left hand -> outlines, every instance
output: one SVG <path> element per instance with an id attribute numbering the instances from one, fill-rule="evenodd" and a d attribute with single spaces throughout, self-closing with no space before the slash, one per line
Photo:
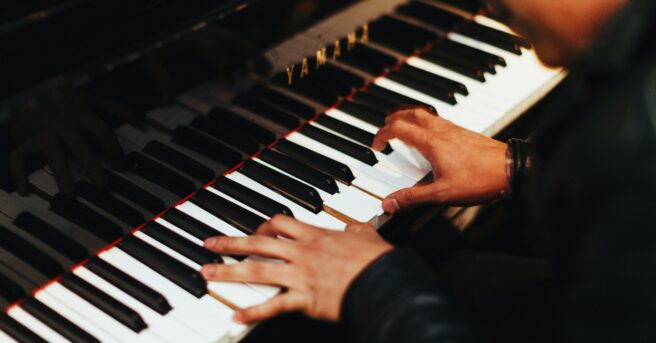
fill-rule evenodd
<path id="1" fill-rule="evenodd" d="M 221 264 L 205 265 L 201 271 L 206 280 L 245 282 L 280 286 L 287 290 L 265 303 L 237 311 L 234 318 L 236 322 L 250 323 L 272 317 L 285 312 L 300 311 L 313 318 L 331 321 L 338 321 L 342 300 L 349 285 L 362 270 L 378 257 L 394 248 L 382 238 L 371 225 L 362 223 L 348 225 L 345 232 L 339 232 L 326 230 L 302 223 L 290 217 L 278 215 L 260 226 L 256 235 L 242 238 L 226 237 L 216 237 L 208 239 L 205 243 L 206 248 L 221 254 L 253 255 L 283 260 L 286 263 L 264 262 L 246 262 L 230 265 Z M 275 238 L 278 236 L 286 238 L 285 240 Z"/>

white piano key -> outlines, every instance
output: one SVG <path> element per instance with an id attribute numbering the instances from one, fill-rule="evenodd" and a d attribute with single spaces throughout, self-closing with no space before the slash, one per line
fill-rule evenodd
<path id="1" fill-rule="evenodd" d="M 437 111 L 440 116 L 462 127 L 478 132 L 482 131 L 486 127 L 482 122 L 480 113 L 487 111 L 482 109 L 474 109 L 464 108 L 461 103 L 454 106 L 443 102 L 402 84 L 386 78 L 379 78 L 374 81 L 377 85 L 387 89 L 433 106 Z"/>
<path id="2" fill-rule="evenodd" d="M 300 182 L 313 187 L 317 190 L 326 205 L 335 210 L 357 221 L 364 222 L 368 222 L 378 216 L 383 214 L 382 205 L 381 201 L 362 191 L 337 182 L 339 192 L 334 194 L 330 194 L 280 169 L 257 158 L 253 159 L 266 166 Z"/>
<path id="3" fill-rule="evenodd" d="M 262 303 L 267 299 L 244 283 L 232 282 L 228 282 L 208 281 L 208 289 L 239 307 L 243 308 L 257 305 Z M 134 235 L 162 252 L 172 257 L 182 263 L 199 272 L 202 266 L 189 259 L 144 233 L 142 232 L 137 232 Z"/>
<path id="4" fill-rule="evenodd" d="M 242 237 L 246 236 L 246 234 L 201 208 L 191 202 L 188 201 L 175 207 L 190 216 L 196 219 L 213 228 L 219 232 L 227 236 L 234 237 Z"/>
<path id="5" fill-rule="evenodd" d="M 322 211 L 317 214 L 311 212 L 265 186 L 257 182 L 238 172 L 234 172 L 227 175 L 228 178 L 242 185 L 290 208 L 290 209 L 294 214 L 295 218 L 303 222 L 323 228 L 335 230 L 343 230 L 346 224 L 343 222 Z"/>
<path id="6" fill-rule="evenodd" d="M 392 139 L 389 143 L 394 150 L 394 152 L 388 155 L 388 159 L 393 162 L 399 159 L 403 159 L 404 163 L 408 163 L 418 170 L 425 176 L 431 172 L 432 168 L 430 162 L 423 157 L 417 150 L 409 146 L 397 139 Z M 334 118 L 364 130 L 375 135 L 379 131 L 378 127 L 363 121 L 347 113 L 337 109 L 331 109 L 325 113 Z"/>
<path id="7" fill-rule="evenodd" d="M 417 150 L 409 146 L 397 139 L 393 139 L 389 143 L 395 151 L 387 157 L 394 159 L 400 154 L 404 160 L 410 163 L 418 169 L 422 170 L 425 177 L 432 169 L 430 162 L 423 157 Z M 363 121 L 349 114 L 338 109 L 331 109 L 325 112 L 326 114 L 334 118 L 359 128 L 370 133 L 375 134 L 379 131 L 379 127 Z"/>
<path id="8" fill-rule="evenodd" d="M 164 316 L 154 311 L 101 277 L 84 267 L 79 267 L 73 271 L 77 276 L 92 284 L 99 289 L 121 302 L 135 311 L 141 316 L 148 326 L 147 330 L 151 332 L 163 340 L 174 343 L 189 340 L 196 342 L 210 342 L 189 328 L 178 322 L 170 316 Z"/>
<path id="9" fill-rule="evenodd" d="M 173 231 L 177 233 L 182 235 L 193 243 L 201 246 L 205 245 L 203 241 L 187 233 L 183 230 L 168 222 L 160 218 L 159 217 L 156 221 L 160 224 Z M 280 292 L 280 288 L 276 287 L 255 284 L 247 283 L 249 287 L 268 298 L 272 297 Z M 226 264 L 239 263 L 239 261 L 235 260 L 230 257 L 226 256 L 221 256 Z M 253 260 L 253 256 L 248 256 L 244 261 L 248 262 Z M 261 259 L 267 262 L 272 260 L 271 259 Z"/>
<path id="10" fill-rule="evenodd" d="M 343 153 L 333 148 L 316 141 L 298 132 L 293 132 L 286 138 L 291 141 L 349 166 L 355 177 L 354 184 L 382 198 L 391 193 L 400 189 L 413 186 L 415 181 L 382 166 L 370 166 Z"/>
<path id="11" fill-rule="evenodd" d="M 325 225 L 331 228 L 338 229 L 345 224 L 324 212 L 320 212 L 319 214 L 315 214 L 301 207 L 292 201 L 287 199 L 265 186 L 239 173 L 239 175 L 245 177 L 246 184 L 236 180 L 230 176 L 236 172 L 227 175 L 227 177 L 263 195 L 268 198 L 286 206 L 293 212 L 297 219 L 301 220 L 314 225 Z M 229 200 L 238 205 L 251 211 L 251 208 L 231 198 L 219 190 L 213 188 L 207 188 L 210 192 Z M 252 211 L 255 213 L 260 213 L 256 211 Z"/>
<path id="12" fill-rule="evenodd" d="M 11 317 L 29 329 L 42 338 L 49 342 L 58 343 L 65 343 L 69 341 L 51 328 L 21 308 L 16 306 L 12 308 L 6 313 Z"/>
<path id="13" fill-rule="evenodd" d="M 93 318 L 93 323 L 103 328 L 107 332 L 111 332 L 111 334 L 121 341 L 142 342 L 162 342 L 162 340 L 154 336 L 146 329 L 141 333 L 137 333 L 124 326 L 113 318 L 73 292 L 58 283 L 54 283 L 43 291 L 51 295 L 82 316 L 86 318 Z"/>
<path id="14" fill-rule="evenodd" d="M 194 243 L 201 246 L 203 245 L 203 241 L 200 239 L 188 233 L 187 231 L 183 230 L 162 218 L 158 217 L 154 221 L 161 225 L 181 236 Z"/>
<path id="15" fill-rule="evenodd" d="M 209 340 L 214 342 L 223 340 L 228 334 L 233 334 L 244 330 L 245 326 L 234 323 L 231 319 L 234 311 L 207 294 L 199 299 L 194 297 L 158 273 L 154 271 L 118 248 L 113 248 L 98 255 L 104 260 L 132 276 L 143 283 L 148 285 L 165 297 L 173 309 L 168 315 L 174 317 Z"/>
<path id="16" fill-rule="evenodd" d="M 4 332 L 0 330 L 0 343 L 18 343 L 18 342 Z"/>
<path id="17" fill-rule="evenodd" d="M 35 298 L 37 299 L 50 308 L 99 340 L 103 342 L 119 342 L 119 339 L 98 323 L 94 322 L 95 318 L 86 316 L 75 311 L 73 307 L 63 302 L 55 296 L 58 292 L 57 289 L 52 289 L 51 292 L 40 291 L 35 294 Z M 46 288 L 47 290 L 50 286 Z"/>
<path id="18" fill-rule="evenodd" d="M 389 156 L 372 149 L 373 152 L 379 163 L 387 168 L 403 175 L 416 181 L 421 180 L 427 173 L 417 165 L 413 164 L 412 161 L 405 160 L 404 157 L 393 152 Z M 342 138 L 363 146 L 364 145 L 338 132 L 315 122 L 312 122 L 311 125 L 318 127 L 335 135 Z M 366 146 L 370 148 L 372 147 Z"/>

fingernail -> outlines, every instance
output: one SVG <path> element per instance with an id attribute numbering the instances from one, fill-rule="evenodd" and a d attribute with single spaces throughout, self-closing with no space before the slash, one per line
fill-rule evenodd
<path id="1" fill-rule="evenodd" d="M 215 274 L 216 267 L 212 265 L 204 265 L 201 270 L 201 272 L 204 278 L 207 279 L 208 279 L 213 276 L 214 272 Z"/>
<path id="2" fill-rule="evenodd" d="M 400 208 L 398 201 L 394 198 L 385 198 L 383 201 L 382 206 L 385 212 L 389 212 L 391 213 L 399 210 Z"/>
<path id="3" fill-rule="evenodd" d="M 210 247 L 214 246 L 217 241 L 218 240 L 214 237 L 212 237 L 205 240 L 204 245 L 206 247 Z"/>
<path id="4" fill-rule="evenodd" d="M 233 322 L 234 320 L 237 324 L 238 323 L 242 324 L 244 319 L 243 313 L 240 311 L 236 311 L 233 316 Z"/>

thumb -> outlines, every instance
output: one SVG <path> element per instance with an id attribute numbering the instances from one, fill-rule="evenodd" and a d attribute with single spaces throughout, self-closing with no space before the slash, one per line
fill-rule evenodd
<path id="1" fill-rule="evenodd" d="M 434 183 L 426 185 L 420 185 L 407 188 L 400 190 L 389 195 L 383 200 L 382 206 L 384 211 L 392 213 L 418 203 L 430 201 L 436 197 L 436 188 Z"/>

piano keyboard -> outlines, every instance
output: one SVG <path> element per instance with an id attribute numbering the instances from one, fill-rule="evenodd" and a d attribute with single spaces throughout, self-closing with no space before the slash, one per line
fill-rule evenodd
<path id="1" fill-rule="evenodd" d="M 252 235 L 260 224 L 279 212 L 330 230 L 342 230 L 350 221 L 364 221 L 380 227 L 388 217 L 381 209 L 381 199 L 391 192 L 414 185 L 430 173 L 430 165 L 416 151 L 395 139 L 384 152 L 373 151 L 368 146 L 379 128 L 383 126 L 386 113 L 401 105 L 416 104 L 434 107 L 440 115 L 468 129 L 492 136 L 562 80 L 564 71 L 544 68 L 526 43 L 496 22 L 477 14 L 468 25 L 450 25 L 466 19 L 445 9 L 444 5 L 427 1 L 372 0 L 359 3 L 269 51 L 268 56 L 284 81 L 284 69 L 369 22 L 369 40 L 290 87 L 275 76 L 269 83 L 248 79 L 229 91 L 210 82 L 180 96 L 178 104 L 147 113 L 151 126 L 142 130 L 125 124 L 115 132 L 127 155 L 122 169 L 106 168 L 109 179 L 108 189 L 98 189 L 78 177 L 75 195 L 60 194 L 48 166 L 29 176 L 38 194 L 23 198 L 0 191 L 0 305 L 8 309 L 0 318 L 0 342 L 181 342 L 236 342 L 251 329 L 230 320 L 235 309 L 259 304 L 278 294 L 278 288 L 244 283 L 204 282 L 198 270 L 205 263 L 249 263 L 261 257 L 219 256 L 201 248 L 204 240 L 214 235 L 239 236 Z M 419 49 L 433 43 L 431 51 Z"/>

